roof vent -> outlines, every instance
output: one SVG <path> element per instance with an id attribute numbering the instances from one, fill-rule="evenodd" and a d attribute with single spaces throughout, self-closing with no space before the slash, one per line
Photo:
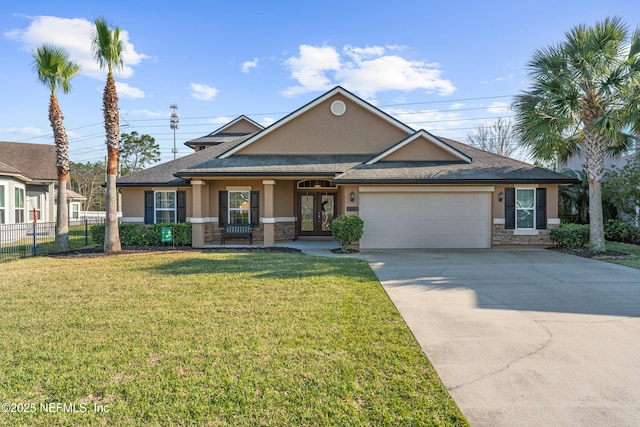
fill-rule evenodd
<path id="1" fill-rule="evenodd" d="M 335 116 L 342 116 L 346 111 L 346 105 L 343 101 L 339 100 L 336 100 L 331 103 L 330 109 L 331 113 Z"/>

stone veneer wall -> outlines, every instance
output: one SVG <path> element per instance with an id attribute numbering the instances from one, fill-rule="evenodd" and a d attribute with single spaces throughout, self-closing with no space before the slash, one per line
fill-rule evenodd
<path id="1" fill-rule="evenodd" d="M 510 245 L 532 246 L 541 245 L 550 246 L 554 245 L 549 236 L 550 229 L 558 227 L 560 225 L 554 224 L 547 224 L 548 229 L 537 230 L 539 235 L 514 235 L 514 229 L 505 229 L 504 224 L 494 224 L 493 227 L 492 242 L 493 246 Z"/>
<path id="2" fill-rule="evenodd" d="M 275 242 L 284 241 L 291 241 L 295 239 L 296 223 L 294 222 L 279 222 L 275 224 Z M 205 238 L 204 240 L 205 244 L 220 244 L 221 234 L 220 228 L 218 223 L 205 223 Z M 253 229 L 253 239 L 254 243 L 264 241 L 264 228 L 262 222 L 259 226 Z M 244 238 L 240 239 L 237 239 L 238 243 L 244 242 L 248 242 L 248 239 Z M 227 239 L 227 241 L 233 241 L 233 239 Z"/>

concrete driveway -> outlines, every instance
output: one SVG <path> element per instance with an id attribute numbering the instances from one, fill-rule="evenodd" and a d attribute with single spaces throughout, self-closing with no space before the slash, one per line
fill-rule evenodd
<path id="1" fill-rule="evenodd" d="M 640 270 L 545 250 L 512 250 L 454 251 L 370 251 L 362 253 L 412 331 L 454 399 L 473 426 L 637 426 L 640 422 Z"/>

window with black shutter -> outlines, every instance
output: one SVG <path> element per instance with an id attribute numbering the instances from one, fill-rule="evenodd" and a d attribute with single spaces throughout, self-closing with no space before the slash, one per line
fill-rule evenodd
<path id="1" fill-rule="evenodd" d="M 515 229 L 516 210 L 515 207 L 515 188 L 505 188 L 505 229 Z"/>
<path id="2" fill-rule="evenodd" d="M 250 214 L 251 224 L 256 227 L 259 226 L 259 209 L 260 205 L 259 198 L 259 191 L 251 191 L 250 196 L 250 210 L 251 210 Z"/>
<path id="3" fill-rule="evenodd" d="M 218 220 L 220 226 L 226 226 L 228 219 L 228 191 L 219 191 L 218 203 L 219 207 Z"/>
<path id="4" fill-rule="evenodd" d="M 154 191 L 144 191 L 144 224 L 154 224 Z"/>
<path id="5" fill-rule="evenodd" d="M 182 223 L 186 222 L 186 191 L 182 190 L 177 192 L 177 199 L 176 210 L 177 208 L 176 217 L 176 221 Z"/>

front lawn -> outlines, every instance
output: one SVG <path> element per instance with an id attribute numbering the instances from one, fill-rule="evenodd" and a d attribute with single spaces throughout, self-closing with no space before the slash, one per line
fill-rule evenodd
<path id="1" fill-rule="evenodd" d="M 610 250 L 634 255 L 637 257 L 633 259 L 607 259 L 606 261 L 627 266 L 635 268 L 640 270 L 640 246 L 616 242 L 606 242 L 606 246 L 607 250 Z"/>
<path id="2" fill-rule="evenodd" d="M 0 274 L 0 401 L 16 411 L 0 413 L 1 425 L 304 425 L 467 425 L 411 334 L 365 262 L 349 259 L 329 259 L 282 253 L 214 253 L 189 251 L 67 258 L 33 258 L 2 265 Z"/>

